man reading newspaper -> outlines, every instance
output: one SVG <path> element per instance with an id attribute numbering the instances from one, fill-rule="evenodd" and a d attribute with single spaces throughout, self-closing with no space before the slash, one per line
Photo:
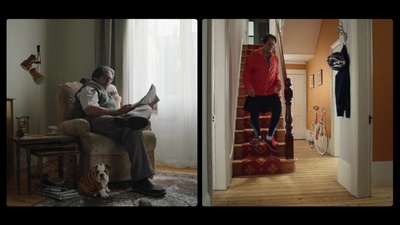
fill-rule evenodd
<path id="1" fill-rule="evenodd" d="M 131 165 L 132 191 L 151 196 L 162 196 L 166 194 L 165 190 L 152 184 L 148 179 L 154 175 L 144 144 L 143 139 L 142 129 L 147 126 L 152 112 L 152 106 L 159 101 L 154 85 L 151 86 L 149 92 L 138 102 L 134 104 L 126 104 L 118 108 L 114 99 L 107 90 L 111 83 L 114 79 L 115 73 L 113 69 L 107 66 L 100 66 L 93 71 L 91 80 L 89 81 L 79 89 L 75 96 L 77 101 L 74 114 L 74 118 L 84 118 L 90 123 L 92 132 L 101 134 L 112 138 L 121 140 L 122 145 L 128 152 Z"/>

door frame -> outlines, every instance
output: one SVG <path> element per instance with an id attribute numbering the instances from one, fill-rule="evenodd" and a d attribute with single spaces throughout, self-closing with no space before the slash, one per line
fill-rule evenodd
<path id="1" fill-rule="evenodd" d="M 335 157 L 339 157 L 340 155 L 339 147 L 340 145 L 340 134 L 339 136 L 340 128 L 340 124 L 337 116 L 336 115 L 336 108 L 335 87 L 335 76 L 338 72 L 334 70 L 331 70 L 330 75 L 331 73 L 331 103 L 332 107 L 331 116 L 331 129 L 330 133 L 332 134 L 329 142 L 328 151 L 329 154 Z M 338 40 L 333 43 L 330 48 L 330 53 L 336 52 L 340 51 L 343 45 L 340 40 L 339 38 Z"/>
<path id="2" fill-rule="evenodd" d="M 304 117 L 302 118 L 303 120 L 304 128 L 303 126 L 304 131 L 303 138 L 299 138 L 298 136 L 297 138 L 293 137 L 296 139 L 304 139 L 306 138 L 308 133 L 307 130 L 306 121 L 307 119 L 305 115 L 306 115 L 307 111 L 306 110 L 306 70 L 299 70 L 291 69 L 287 69 L 287 77 L 290 78 L 290 76 L 297 76 L 302 78 L 301 83 L 302 81 L 303 91 L 304 92 L 300 93 L 302 104 L 304 107 L 301 112 Z M 285 102 L 284 95 L 280 95 L 282 96 L 281 99 L 283 105 L 285 105 Z M 285 115 L 285 108 L 287 107 L 282 107 L 282 115 Z M 293 116 L 294 111 L 292 109 L 292 118 Z M 296 93 L 296 96 L 299 96 L 299 93 Z M 294 94 L 294 89 L 292 89 L 293 91 Z M 293 88 L 293 84 L 292 82 L 292 86 Z M 293 101 L 292 104 L 293 106 Z M 293 120 L 294 122 L 294 117 Z"/>

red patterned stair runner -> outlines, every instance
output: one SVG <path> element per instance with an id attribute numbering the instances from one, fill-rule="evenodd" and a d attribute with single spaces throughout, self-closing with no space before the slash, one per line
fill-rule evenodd
<path id="1" fill-rule="evenodd" d="M 244 139 L 243 137 L 244 142 L 242 146 L 242 169 L 243 175 L 256 175 L 277 174 L 281 174 L 281 163 L 278 157 L 278 153 L 272 151 L 264 141 L 254 146 L 249 144 L 250 140 L 254 137 L 254 132 L 251 127 L 250 118 L 247 116 L 245 116 L 244 125 L 245 129 L 243 131 Z M 265 115 L 260 117 L 260 123 L 261 127 L 269 127 L 269 117 Z M 265 128 L 261 128 L 261 134 L 264 140 L 269 129 Z"/>
<path id="2" fill-rule="evenodd" d="M 279 158 L 269 157 L 246 157 L 242 159 L 242 167 L 243 175 L 257 175 L 276 174 L 280 174 L 281 172 L 281 165 L 280 160 Z"/>

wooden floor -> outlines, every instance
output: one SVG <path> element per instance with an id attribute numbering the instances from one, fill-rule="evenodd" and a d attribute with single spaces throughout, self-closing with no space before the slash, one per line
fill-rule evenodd
<path id="1" fill-rule="evenodd" d="M 7 183 L 7 197 L 6 206 L 14 207 L 15 206 L 19 206 L 23 207 L 32 206 L 46 199 L 46 197 L 35 193 L 35 188 L 38 183 L 39 179 L 32 179 L 32 183 L 31 194 L 28 194 L 27 188 L 26 173 L 26 169 L 21 169 L 21 190 L 19 194 L 17 190 L 17 185 L 16 178 L 10 179 Z M 184 169 L 177 168 L 173 168 L 156 166 L 156 173 L 161 171 L 170 172 L 180 173 L 197 174 L 197 169 L 183 168 Z M 50 163 L 45 168 L 44 172 L 47 173 L 51 177 L 57 177 L 58 175 L 57 168 L 56 164 Z M 36 167 L 32 167 L 31 172 L 34 172 L 36 169 Z M 68 174 L 66 171 L 67 177 L 68 179 Z"/>
<path id="2" fill-rule="evenodd" d="M 337 181 L 338 158 L 329 155 L 321 156 L 315 150 L 310 148 L 307 141 L 303 140 L 294 140 L 296 164 L 296 171 L 292 173 L 275 175 L 271 175 L 266 177 L 246 178 L 233 178 L 230 187 L 226 190 L 217 190 L 213 191 L 213 198 L 212 202 L 213 206 L 393 206 L 393 187 L 373 188 L 371 197 L 358 199 L 353 196 L 342 186 Z"/>

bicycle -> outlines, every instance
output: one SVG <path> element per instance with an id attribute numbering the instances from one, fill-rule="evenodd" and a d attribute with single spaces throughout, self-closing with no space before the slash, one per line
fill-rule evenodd
<path id="1" fill-rule="evenodd" d="M 327 151 L 329 143 L 328 142 L 327 132 L 323 118 L 324 114 L 328 109 L 319 109 L 319 106 L 314 106 L 312 111 L 315 112 L 315 119 L 312 120 L 310 125 L 309 136 L 309 144 L 311 148 L 315 147 L 317 151 L 320 155 L 324 155 Z M 318 114 L 320 114 L 320 120 L 318 120 Z"/>

